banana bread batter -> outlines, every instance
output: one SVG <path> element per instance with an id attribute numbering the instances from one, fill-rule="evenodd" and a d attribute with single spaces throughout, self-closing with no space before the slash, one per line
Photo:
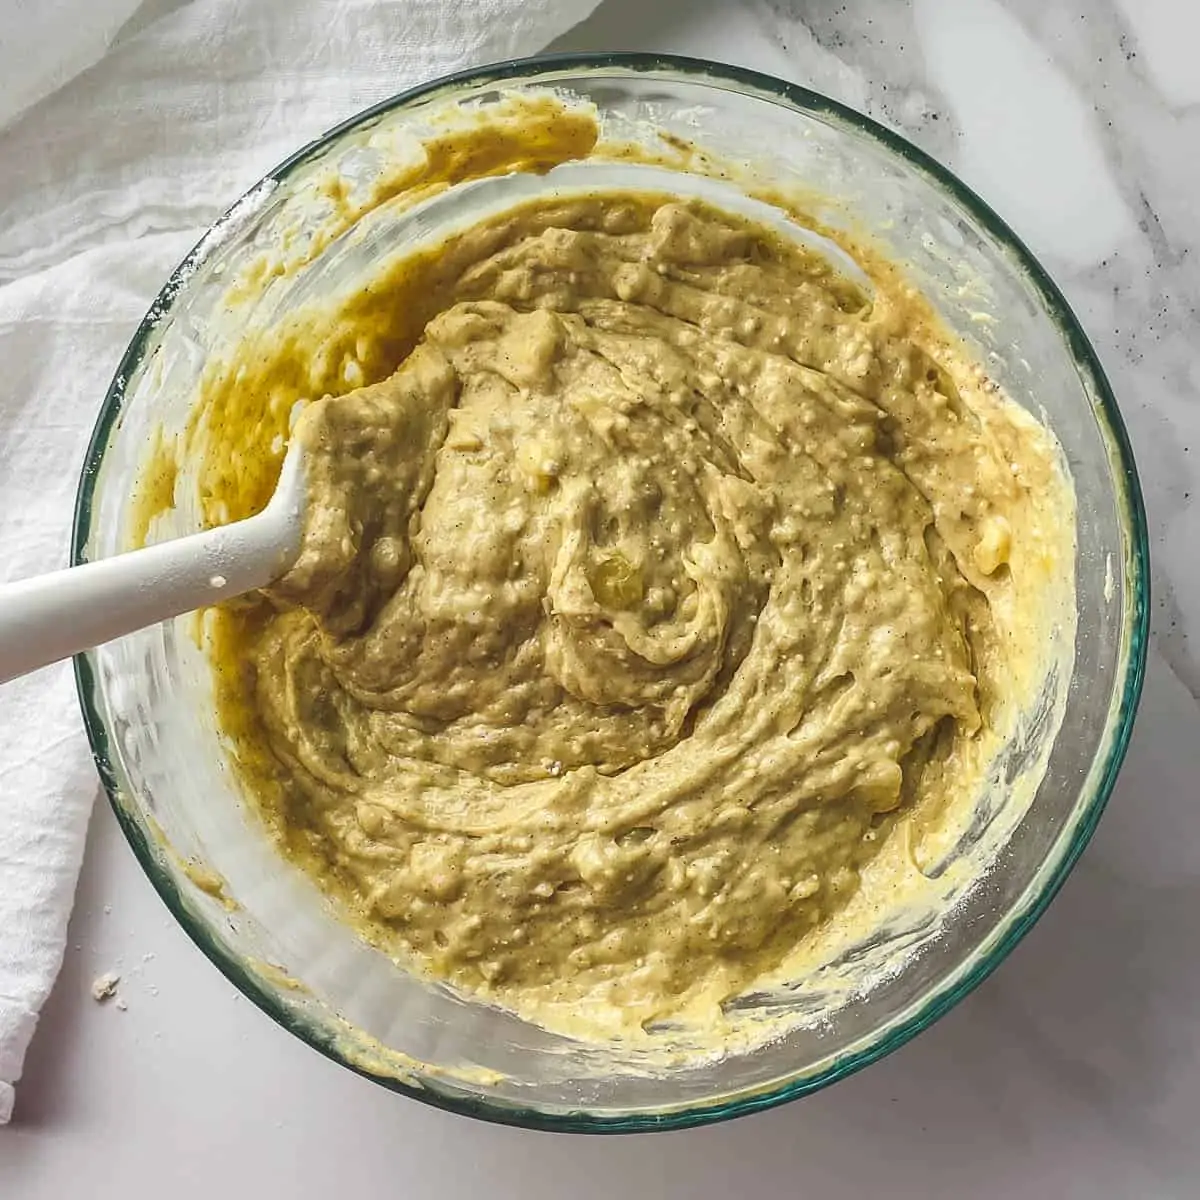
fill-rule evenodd
<path id="1" fill-rule="evenodd" d="M 883 844 L 936 826 L 969 800 L 1037 677 L 1046 647 L 1045 597 L 1061 584 L 1071 540 L 1052 438 L 1002 397 L 954 345 L 932 337 L 925 307 L 901 290 L 866 296 L 820 257 L 765 229 L 703 206 L 631 193 L 529 204 L 460 234 L 428 262 L 430 321 L 390 378 L 306 405 L 293 431 L 308 451 L 310 508 L 301 559 L 251 615 L 235 612 L 222 666 L 245 683 L 223 717 L 263 813 L 286 847 L 385 944 L 425 971 L 531 1016 L 590 1012 L 599 1028 L 633 1030 L 687 1012 L 700 1021 L 835 923 Z"/>

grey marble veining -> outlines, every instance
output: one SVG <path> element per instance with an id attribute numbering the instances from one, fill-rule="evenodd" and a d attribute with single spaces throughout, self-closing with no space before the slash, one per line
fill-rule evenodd
<path id="1" fill-rule="evenodd" d="M 714 57 L 764 70 L 829 94 L 888 124 L 946 163 L 996 208 L 1048 267 L 1084 324 L 1118 396 L 1140 469 L 1151 538 L 1153 604 L 1151 653 L 1140 715 L 1122 777 L 1092 845 L 1046 916 L 993 978 L 933 1029 L 886 1062 L 804 1105 L 796 1126 L 826 1131 L 828 1142 L 799 1136 L 825 1169 L 861 1135 L 873 1163 L 843 1162 L 839 1195 L 856 1196 L 885 1181 L 897 1196 L 1006 1196 L 1191 1197 L 1200 1190 L 1200 938 L 1200 502 L 1200 71 L 1193 65 L 1200 38 L 1200 7 L 1187 0 L 857 0 L 700 0 L 639 11 L 639 0 L 607 0 L 591 21 L 564 40 L 573 47 L 625 46 Z"/>
<path id="2" fill-rule="evenodd" d="M 707 0 L 659 5 L 647 14 L 638 0 L 612 0 L 561 45 L 576 47 L 624 45 L 721 57 L 774 73 L 829 94 L 894 127 L 957 171 L 1004 216 L 1050 269 L 1084 323 L 1119 397 L 1141 469 L 1153 544 L 1154 645 L 1157 656 L 1195 699 L 1200 689 L 1200 569 L 1189 548 L 1200 542 L 1200 392 L 1200 70 L 1189 70 L 1186 47 L 1200 41 L 1200 10 L 1188 0 L 1093 0 L 1085 4 L 1022 0 L 874 0 L 837 4 L 822 0 Z"/>
<path id="3" fill-rule="evenodd" d="M 863 1072 L 805 1101 L 724 1126 L 623 1140 L 550 1137 L 470 1123 L 385 1094 L 321 1059 L 265 1020 L 205 962 L 154 898 L 105 807 L 95 815 L 63 975 L 47 1010 L 21 1085 L 21 1121 L 0 1151 L 0 1193 L 39 1200 L 79 1194 L 192 1198 L 262 1194 L 571 1200 L 724 1200 L 780 1196 L 829 1200 L 1191 1200 L 1200 1195 L 1200 534 L 1200 69 L 1200 2 L 1177 0 L 608 0 L 559 48 L 670 51 L 741 63 L 827 92 L 900 131 L 959 173 L 1010 222 L 1058 279 L 1094 341 L 1118 395 L 1137 455 L 1149 511 L 1154 577 L 1153 644 L 1141 710 L 1123 774 L 1091 846 L 1044 917 L 990 980 L 911 1044 Z M 92 977 L 119 965 L 128 1013 L 95 1005 L 88 992 Z"/>

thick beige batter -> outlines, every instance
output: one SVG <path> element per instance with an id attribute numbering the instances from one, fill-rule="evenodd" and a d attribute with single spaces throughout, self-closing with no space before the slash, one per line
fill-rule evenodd
<path id="1" fill-rule="evenodd" d="M 1000 397 L 954 346 L 936 345 L 925 305 L 901 293 L 866 298 L 818 257 L 742 221 L 696 206 L 628 194 L 524 207 L 459 236 L 428 267 L 436 314 L 390 379 L 308 405 L 294 430 L 308 451 L 311 506 L 301 560 L 217 652 L 217 667 L 245 682 L 222 716 L 263 811 L 284 844 L 383 941 L 425 970 L 533 1016 L 587 1010 L 601 1029 L 633 1028 L 687 1011 L 696 1021 L 776 967 L 803 941 L 822 937 L 860 887 L 861 871 L 890 837 L 936 830 L 969 802 L 1043 668 L 1049 593 L 1061 588 L 1071 532 L 1054 513 L 1066 492 L 1046 433 Z"/>

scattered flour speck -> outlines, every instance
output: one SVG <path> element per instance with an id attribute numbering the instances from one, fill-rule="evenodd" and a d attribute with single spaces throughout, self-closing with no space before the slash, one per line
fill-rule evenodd
<path id="1" fill-rule="evenodd" d="M 101 1003 L 115 994 L 120 976 L 113 972 L 107 972 L 96 977 L 93 981 L 91 987 L 91 993 L 94 1000 Z"/>

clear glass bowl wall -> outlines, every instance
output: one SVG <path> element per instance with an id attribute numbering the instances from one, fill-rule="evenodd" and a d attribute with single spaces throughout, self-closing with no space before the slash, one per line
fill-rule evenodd
<path id="1" fill-rule="evenodd" d="M 1078 494 L 1078 629 L 1073 680 L 1044 781 L 1002 853 L 941 929 L 916 939 L 905 968 L 860 999 L 747 1054 L 647 1074 L 635 1058 L 582 1047 L 408 974 L 345 927 L 311 882 L 277 856 L 238 793 L 214 721 L 207 665 L 182 619 L 105 646 L 77 660 L 78 687 L 98 763 L 119 820 L 156 888 L 199 946 L 233 982 L 293 1033 L 356 1070 L 431 1102 L 490 1119 L 569 1130 L 662 1128 L 719 1119 L 809 1092 L 879 1057 L 931 1022 L 996 965 L 1051 898 L 1088 838 L 1111 787 L 1132 722 L 1146 645 L 1146 534 L 1134 469 L 1115 404 L 1090 347 L 1054 285 L 1002 222 L 950 174 L 901 139 L 826 99 L 761 76 L 704 63 L 620 55 L 588 60 L 542 59 L 502 66 L 409 92 L 334 131 L 276 170 L 223 218 L 167 286 L 136 336 L 106 399 L 80 487 L 74 550 L 77 561 L 122 550 L 135 475 L 157 427 L 180 428 L 204 362 L 237 331 L 223 328 L 218 300 L 236 265 L 278 240 L 300 210 L 316 173 L 335 162 L 353 184 L 369 180 L 378 165 L 367 145 L 370 134 L 421 127 L 431 110 L 488 99 L 497 89 L 550 88 L 590 101 L 621 136 L 648 138 L 647 125 L 675 132 L 782 183 L 814 188 L 832 199 L 824 218 L 835 224 L 851 217 L 876 233 L 1015 400 L 1049 420 L 1064 449 Z M 364 238 L 331 246 L 308 270 L 266 293 L 255 318 L 267 321 L 356 267 Z M 223 878 L 232 909 L 197 884 L 188 862 L 202 862 Z M 373 236 L 393 245 L 431 231 L 377 218 Z M 163 532 L 197 529 L 199 513 L 184 503 Z M 553 178 L 526 177 L 497 187 L 553 187 Z"/>

